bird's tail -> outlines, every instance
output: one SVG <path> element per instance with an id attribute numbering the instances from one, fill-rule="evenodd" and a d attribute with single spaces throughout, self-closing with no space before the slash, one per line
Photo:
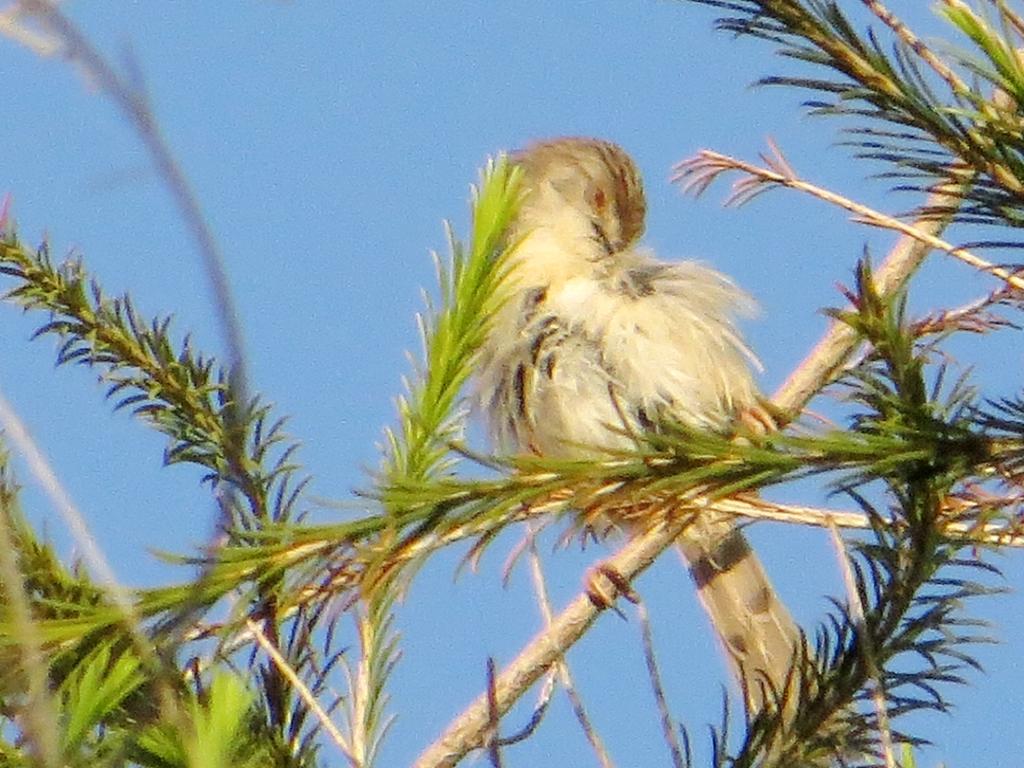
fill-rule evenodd
<path id="1" fill-rule="evenodd" d="M 678 538 L 677 545 L 686 560 L 702 601 L 743 689 L 748 710 L 753 714 L 793 697 L 788 695 L 794 682 L 791 671 L 798 653 L 803 651 L 803 636 L 788 610 L 777 595 L 760 562 L 742 533 L 730 521 L 698 519 Z"/>

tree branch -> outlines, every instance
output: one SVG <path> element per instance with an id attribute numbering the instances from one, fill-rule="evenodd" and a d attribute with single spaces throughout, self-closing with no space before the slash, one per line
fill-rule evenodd
<path id="1" fill-rule="evenodd" d="M 584 635 L 602 611 L 585 592 L 574 599 L 550 625 L 537 635 L 495 680 L 493 696 L 498 712 L 502 714 L 545 673 L 550 666 L 561 659 L 565 651 Z M 456 765 L 468 752 L 480 746 L 492 725 L 487 691 L 479 696 L 415 762 L 414 768 L 443 768 Z M 632 580 L 650 565 L 661 553 L 690 523 L 688 516 L 653 529 L 630 541 L 605 563 L 628 580 Z M 610 595 L 617 596 L 618 588 L 602 574 L 596 574 Z"/>

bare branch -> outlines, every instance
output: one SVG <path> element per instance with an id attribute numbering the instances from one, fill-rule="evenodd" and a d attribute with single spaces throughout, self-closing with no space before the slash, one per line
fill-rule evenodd
<path id="1" fill-rule="evenodd" d="M 567 662 L 562 658 L 556 662 L 554 667 L 566 692 L 578 721 L 602 768 L 612 768 L 612 762 L 600 736 L 595 730 L 580 696 L 573 682 Z M 550 627 L 553 621 L 553 614 L 540 558 L 535 545 L 534 532 L 531 527 L 529 538 L 529 560 L 534 589 L 546 627 Z"/>
<path id="2" fill-rule="evenodd" d="M 687 764 L 686 753 L 679 742 L 668 704 L 658 667 L 649 617 L 645 603 L 641 600 L 636 603 L 636 609 L 641 629 L 642 645 L 646 664 L 652 689 L 661 721 L 663 736 L 668 747 L 674 768 L 685 768 Z"/>
<path id="3" fill-rule="evenodd" d="M 921 59 L 929 65 L 949 86 L 954 93 L 961 96 L 969 95 L 972 91 L 965 82 L 944 62 L 935 55 L 914 32 L 910 29 L 884 5 L 878 0 L 862 0 L 865 6 L 888 27 Z"/>
<path id="4" fill-rule="evenodd" d="M 738 171 L 747 175 L 734 185 L 732 194 L 726 200 L 726 205 L 742 205 L 767 188 L 781 186 L 799 190 L 853 213 L 852 221 L 880 228 L 893 230 L 918 241 L 929 249 L 943 251 L 980 271 L 993 275 L 1020 289 L 1024 289 L 1024 280 L 1015 273 L 992 264 L 965 248 L 955 246 L 939 238 L 932 227 L 921 227 L 919 222 L 909 224 L 831 191 L 801 179 L 780 163 L 781 155 L 766 161 L 769 167 L 760 167 L 711 150 L 705 150 L 677 165 L 674 180 L 682 183 L 684 191 L 702 192 L 718 176 L 730 171 Z M 929 212 L 927 218 L 933 218 L 938 207 L 930 198 L 923 209 Z M 943 190 L 938 193 L 944 198 L 948 196 L 949 190 Z"/>
<path id="5" fill-rule="evenodd" d="M 767 520 L 792 524 L 829 528 L 833 526 L 846 529 L 871 530 L 872 522 L 862 513 L 774 503 L 754 496 L 743 496 L 715 501 L 715 510 L 754 520 Z M 1024 549 L 1024 525 L 1013 525 L 998 523 L 977 524 L 958 520 L 951 520 L 942 527 L 943 534 L 954 540 L 981 545 L 994 545 Z M 994 507 L 1017 503 L 1017 499 L 998 498 L 990 501 L 983 509 L 980 503 L 969 500 L 947 501 L 947 514 L 962 518 Z M 882 525 L 893 525 L 893 521 L 882 521 Z"/>
<path id="6" fill-rule="evenodd" d="M 362 768 L 362 763 L 357 759 L 344 735 L 340 731 L 312 693 L 276 647 L 270 641 L 257 623 L 248 618 L 245 624 L 253 639 L 269 657 L 275 666 L 294 688 L 296 692 L 313 713 L 332 740 L 355 768 Z"/>
<path id="7" fill-rule="evenodd" d="M 886 768 L 897 768 L 894 755 L 892 735 L 881 675 L 865 624 L 864 610 L 845 544 L 842 539 L 836 526 L 832 524 L 829 529 L 844 581 L 851 618 L 857 630 L 857 644 L 874 684 L 872 699 L 878 721 L 878 732 Z"/>
<path id="8" fill-rule="evenodd" d="M 496 678 L 495 696 L 499 712 L 503 713 L 544 674 L 548 667 L 559 660 L 567 649 L 583 636 L 602 611 L 586 593 L 581 593 L 553 621 L 550 627 L 539 633 Z M 484 693 L 452 722 L 441 737 L 423 752 L 414 764 L 415 768 L 437 768 L 453 766 L 471 751 L 482 745 L 489 723 L 487 694 Z M 680 519 L 657 527 L 630 541 L 605 563 L 631 581 L 652 563 L 662 551 L 670 545 L 689 523 L 689 519 Z M 616 594 L 617 587 L 600 574 L 609 593 Z"/>

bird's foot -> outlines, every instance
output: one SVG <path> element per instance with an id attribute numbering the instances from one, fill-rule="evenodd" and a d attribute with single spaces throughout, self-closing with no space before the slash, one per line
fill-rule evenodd
<path id="1" fill-rule="evenodd" d="M 635 604 L 639 602 L 639 598 L 629 582 L 614 566 L 601 562 L 589 569 L 585 578 L 585 590 L 588 597 L 594 606 L 601 610 L 612 609 L 621 616 L 625 617 L 614 604 L 620 595 Z"/>

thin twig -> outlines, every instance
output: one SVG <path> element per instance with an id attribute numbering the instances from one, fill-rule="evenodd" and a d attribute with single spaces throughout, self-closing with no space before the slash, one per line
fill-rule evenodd
<path id="1" fill-rule="evenodd" d="M 45 58 L 55 55 L 60 49 L 59 40 L 49 35 L 43 34 L 26 26 L 24 22 L 24 14 L 20 2 L 16 1 L 0 12 L 0 34 L 25 47 L 37 55 Z"/>
<path id="2" fill-rule="evenodd" d="M 892 736 L 884 690 L 881 675 L 865 622 L 864 611 L 845 545 L 835 525 L 830 525 L 829 529 L 834 546 L 847 593 L 850 617 L 857 631 L 857 644 L 869 675 L 873 682 L 872 699 L 877 718 L 879 738 L 886 768 L 896 768 Z"/>
<path id="3" fill-rule="evenodd" d="M 24 459 L 37 482 L 68 528 L 86 563 L 103 586 L 132 641 L 132 646 L 147 669 L 154 675 L 160 708 L 168 722 L 176 726 L 182 726 L 181 712 L 168 682 L 172 676 L 168 672 L 168 667 L 155 651 L 151 640 L 141 628 L 141 619 L 128 591 L 117 579 L 112 568 L 89 529 L 84 517 L 58 478 L 51 465 L 5 397 L 0 392 L 0 430 Z"/>
<path id="4" fill-rule="evenodd" d="M 487 686 L 489 725 L 485 739 L 485 747 L 492 768 L 502 768 L 501 747 L 499 736 L 499 728 L 501 715 L 498 711 L 495 693 L 495 665 L 493 657 L 488 657 L 486 666 L 487 672 Z"/>
<path id="5" fill-rule="evenodd" d="M 148 659 L 151 655 L 151 641 L 138 630 L 140 620 L 129 591 L 120 584 L 112 568 L 89 529 L 84 517 L 58 478 L 50 463 L 6 398 L 0 393 L 0 431 L 24 459 L 40 487 L 62 519 L 70 532 L 86 563 L 106 590 L 128 627 L 136 638 L 138 648 Z"/>
<path id="6" fill-rule="evenodd" d="M 499 675 L 496 681 L 495 694 L 500 713 L 507 712 L 514 702 L 539 679 L 550 666 L 563 656 L 564 652 L 583 636 L 596 620 L 602 609 L 583 591 L 552 622 L 550 626 L 538 634 Z M 442 735 L 422 753 L 414 764 L 415 768 L 452 767 L 467 754 L 481 745 L 488 724 L 487 695 L 483 694 L 453 721 Z M 690 521 L 681 519 L 654 528 L 630 541 L 618 552 L 605 562 L 629 582 L 649 566 L 684 529 Z M 618 588 L 603 576 L 598 575 L 608 583 L 603 585 L 609 593 L 615 594 Z"/>
<path id="7" fill-rule="evenodd" d="M 664 737 L 672 759 L 672 763 L 675 768 L 686 768 L 687 764 L 684 751 L 679 742 L 668 704 L 657 663 L 649 617 L 645 603 L 641 600 L 636 600 L 636 610 L 641 629 L 642 647 L 652 689 L 660 717 Z"/>
<path id="8" fill-rule="evenodd" d="M 582 700 L 574 684 L 566 660 L 561 656 L 555 664 L 560 680 L 580 725 L 599 762 L 603 768 L 612 768 L 613 764 L 599 735 L 593 727 Z M 530 568 L 535 593 L 546 628 L 553 624 L 553 614 L 540 557 L 535 545 L 534 532 L 531 525 L 528 548 Z"/>
<path id="9" fill-rule="evenodd" d="M 842 511 L 805 506 L 781 504 L 750 496 L 717 500 L 714 505 L 715 510 L 754 520 L 768 520 L 792 524 L 828 528 L 835 526 L 840 528 L 868 530 L 872 529 L 872 521 L 861 513 Z M 941 533 L 951 539 L 965 543 L 988 544 L 1024 549 L 1024 527 L 998 523 L 977 524 L 970 522 L 950 521 L 941 526 Z M 962 516 L 971 511 L 972 507 L 969 503 L 957 513 Z M 886 527 L 896 525 L 896 521 L 884 520 L 880 523 Z"/>
<path id="10" fill-rule="evenodd" d="M 937 236 L 948 224 L 973 176 L 964 170 L 950 170 L 950 181 L 934 188 L 922 207 L 924 214 L 910 225 L 892 218 L 895 228 L 904 234 L 873 274 L 876 287 L 881 296 L 890 296 L 901 288 L 937 244 L 948 245 Z M 774 170 L 763 169 L 716 152 L 706 151 L 677 165 L 674 180 L 683 184 L 684 191 L 700 195 L 716 177 L 729 170 L 742 170 L 751 178 L 741 183 L 729 202 L 749 199 L 752 188 L 766 189 L 766 183 L 797 188 L 851 211 L 863 218 L 869 217 L 872 211 L 843 197 L 798 180 L 779 152 L 775 149 L 775 157 L 768 161 Z M 796 417 L 815 394 L 838 375 L 859 341 L 856 331 L 844 323 L 833 321 L 823 337 L 777 391 L 773 398 L 774 405 L 791 419 Z"/>
<path id="11" fill-rule="evenodd" d="M 557 668 L 553 665 L 548 671 L 542 684 L 537 703 L 528 722 L 516 732 L 501 737 L 499 741 L 502 746 L 506 746 L 520 742 L 530 737 L 543 720 L 551 701 L 556 683 L 557 675 Z"/>
<path id="12" fill-rule="evenodd" d="M 785 524 L 826 528 L 833 524 L 842 529 L 872 530 L 872 521 L 862 513 L 807 506 L 778 503 L 750 496 L 714 500 L 713 507 L 716 511 L 734 515 L 740 519 L 771 521 Z M 994 545 L 1015 548 L 1024 548 L 1024 527 L 997 523 L 976 524 L 967 522 L 950 521 L 943 526 L 942 533 L 953 540 L 981 545 Z M 342 584 L 331 583 L 306 587 L 296 597 L 289 608 L 278 615 L 283 620 L 294 614 L 298 606 L 318 597 L 334 594 L 340 589 L 349 588 L 357 578 L 346 574 L 341 580 Z M 456 533 L 435 540 L 414 550 L 419 558 L 470 536 L 478 534 L 459 529 Z M 222 622 L 196 623 L 184 637 L 184 641 L 195 641 L 222 634 L 226 625 Z M 241 630 L 231 635 L 231 641 L 220 648 L 219 655 L 228 655 L 246 646 L 252 639 L 247 631 Z M 542 508 L 537 510 L 524 510 L 517 517 L 517 521 L 547 515 L 547 510 Z M 695 505 L 711 504 L 710 500 L 699 497 L 691 503 Z M 960 512 L 961 516 L 969 513 L 978 506 L 968 504 Z M 877 522 L 886 527 L 897 525 L 896 521 L 883 519 Z"/>
<path id="13" fill-rule="evenodd" d="M 926 46 L 906 25 L 878 0 L 862 0 L 869 10 L 885 24 L 910 48 L 938 74 L 949 86 L 954 93 L 960 96 L 970 96 L 971 90 L 964 81 Z"/>
<path id="14" fill-rule="evenodd" d="M 1021 300 L 1012 298 L 1020 293 L 1002 285 L 986 295 L 958 307 L 944 310 L 928 315 L 913 322 L 910 328 L 914 337 L 918 338 L 928 335 L 943 334 L 952 330 L 982 333 L 1003 328 L 1019 328 L 1018 324 L 992 311 L 993 307 L 1000 305 L 1019 304 Z"/>
<path id="15" fill-rule="evenodd" d="M 13 8 L 22 16 L 35 18 L 44 29 L 60 43 L 59 54 L 81 68 L 90 84 L 95 86 L 121 109 L 149 152 L 159 177 L 165 182 L 196 244 L 213 294 L 214 307 L 227 353 L 231 404 L 224 412 L 229 430 L 241 423 L 250 400 L 244 339 L 236 304 L 231 289 L 224 260 L 212 229 L 186 176 L 176 160 L 155 116 L 145 92 L 118 73 L 52 0 L 18 0 Z M 236 502 L 236 493 L 231 483 L 221 483 L 216 490 L 218 517 L 207 549 L 213 553 L 225 539 L 221 533 L 234 525 L 231 518 Z M 181 626 L 186 626 L 196 606 L 186 601 L 179 612 Z M 195 593 L 199 594 L 204 578 L 196 581 Z"/>
<path id="16" fill-rule="evenodd" d="M 698 194 L 720 175 L 729 171 L 741 171 L 749 177 L 734 184 L 732 195 L 726 201 L 726 205 L 741 205 L 773 184 L 802 191 L 853 213 L 852 221 L 899 232 L 921 242 L 930 249 L 943 251 L 978 270 L 995 276 L 1020 289 L 1024 289 L 1024 280 L 1015 273 L 992 264 L 965 248 L 954 246 L 926 229 L 880 212 L 836 193 L 803 180 L 793 174 L 789 168 L 780 161 L 780 157 L 764 158 L 770 167 L 760 167 L 718 152 L 703 150 L 694 157 L 677 165 L 674 180 L 682 182 L 684 189 Z M 931 211 L 930 203 L 926 203 L 925 210 Z"/>
<path id="17" fill-rule="evenodd" d="M 818 391 L 837 376 L 859 343 L 857 333 L 848 325 L 834 320 L 823 336 L 808 355 L 779 388 L 771 400 L 783 412 L 795 418 Z M 929 242 L 905 233 L 873 273 L 874 284 L 881 296 L 891 296 L 903 287 L 931 250 Z M 970 183 L 964 179 L 961 183 L 951 182 L 930 194 L 922 209 L 926 211 L 950 211 L 945 217 L 927 215 L 915 221 L 912 226 L 915 233 L 937 236 L 949 222 L 953 211 L 962 200 L 961 191 Z"/>
<path id="18" fill-rule="evenodd" d="M 246 619 L 246 625 L 249 632 L 259 646 L 269 657 L 283 677 L 287 679 L 299 696 L 315 715 L 318 721 L 353 766 L 361 766 L 344 736 L 333 722 L 328 714 L 319 703 L 315 696 L 264 633 L 257 623 L 250 619 Z"/>

